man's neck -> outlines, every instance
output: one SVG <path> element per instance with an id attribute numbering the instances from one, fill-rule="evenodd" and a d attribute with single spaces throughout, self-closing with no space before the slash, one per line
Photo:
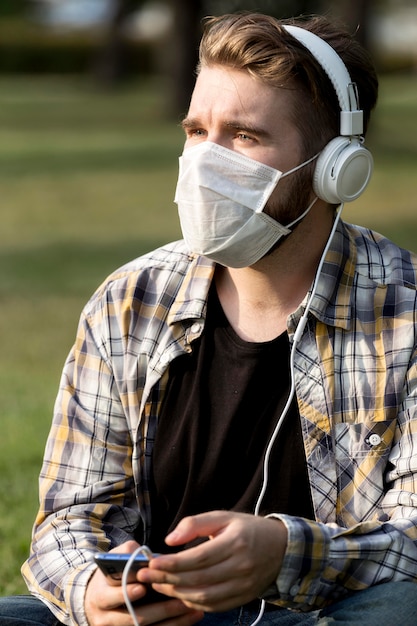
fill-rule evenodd
<path id="1" fill-rule="evenodd" d="M 323 214 L 304 222 L 275 250 L 251 267 L 238 269 L 218 267 L 216 271 L 215 282 L 220 302 L 230 323 L 239 336 L 248 341 L 262 342 L 272 340 L 286 330 L 288 316 L 297 309 L 311 286 L 332 226 L 332 215 L 322 209 Z"/>

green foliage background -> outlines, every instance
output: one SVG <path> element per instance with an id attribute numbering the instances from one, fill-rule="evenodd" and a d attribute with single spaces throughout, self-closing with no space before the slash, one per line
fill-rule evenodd
<path id="1" fill-rule="evenodd" d="M 63 362 L 72 343 L 81 307 L 102 279 L 116 267 L 147 250 L 180 236 L 173 196 L 177 172 L 177 157 L 182 149 L 182 132 L 175 123 L 164 121 L 165 96 L 152 81 L 127 87 L 115 93 L 100 93 L 82 79 L 10 78 L 0 78 L 0 189 L 1 217 L 0 240 L 0 425 L 0 595 L 26 592 L 18 570 L 28 551 L 31 527 L 37 510 L 37 477 Z M 417 251 L 417 139 L 417 82 L 414 76 L 382 78 L 380 103 L 368 141 L 375 158 L 375 174 L 365 195 L 344 209 L 344 219 L 381 230 L 403 246 Z"/>

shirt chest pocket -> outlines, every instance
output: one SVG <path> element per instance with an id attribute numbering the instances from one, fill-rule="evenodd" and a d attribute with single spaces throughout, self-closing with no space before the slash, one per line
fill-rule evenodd
<path id="1" fill-rule="evenodd" d="M 395 420 L 389 420 L 387 421 L 369 422 L 351 424 L 343 423 L 337 424 L 335 428 L 335 455 L 338 462 L 358 460 L 365 457 L 375 457 L 375 461 L 387 458 L 392 445 L 396 424 Z"/>

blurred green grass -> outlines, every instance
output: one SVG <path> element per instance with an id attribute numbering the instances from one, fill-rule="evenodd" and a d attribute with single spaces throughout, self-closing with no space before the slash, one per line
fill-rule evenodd
<path id="1" fill-rule="evenodd" d="M 37 477 L 63 362 L 71 345 L 82 306 L 101 280 L 120 264 L 180 234 L 173 197 L 177 173 L 177 159 L 182 147 L 182 132 L 175 122 L 164 119 L 166 96 L 155 81 L 132 85 L 113 93 L 101 93 L 80 79 L 36 78 L 0 78 L 0 186 L 1 218 L 0 241 L 0 424 L 0 591 L 1 595 L 25 592 L 19 569 L 27 554 L 32 523 L 37 509 Z M 379 108 L 367 143 L 375 157 L 375 174 L 367 191 L 358 201 L 345 207 L 344 219 L 381 230 L 400 244 L 417 252 L 417 81 L 414 76 L 382 78 Z"/>

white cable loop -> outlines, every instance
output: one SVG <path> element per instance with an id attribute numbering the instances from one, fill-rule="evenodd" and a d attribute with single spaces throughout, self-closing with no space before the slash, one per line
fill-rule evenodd
<path id="1" fill-rule="evenodd" d="M 144 545 L 139 547 L 132 553 L 123 570 L 122 579 L 122 587 L 124 599 L 126 606 L 135 626 L 140 626 L 138 622 L 136 617 L 134 608 L 128 596 L 127 587 L 129 574 L 132 566 L 137 556 L 142 553 L 150 560 L 153 556 L 151 551 L 148 546 Z"/>

